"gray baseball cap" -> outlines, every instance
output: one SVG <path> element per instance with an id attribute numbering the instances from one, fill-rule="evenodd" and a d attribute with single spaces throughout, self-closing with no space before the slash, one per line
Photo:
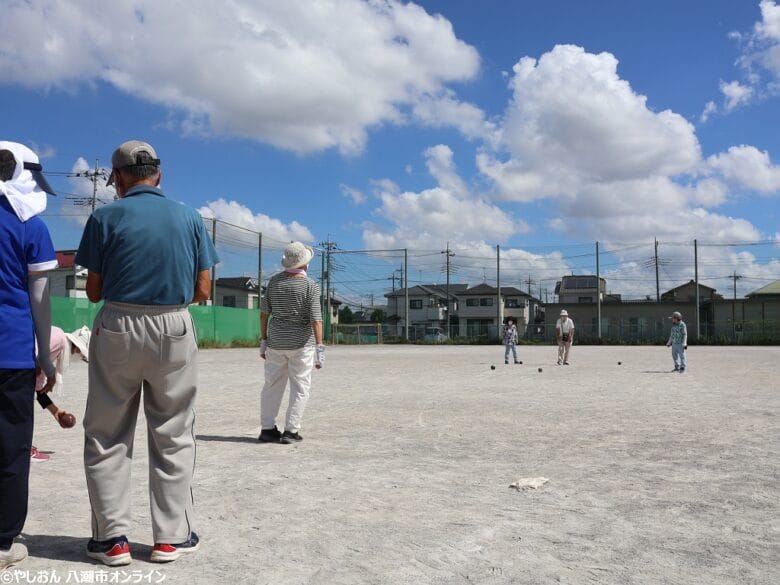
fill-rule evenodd
<path id="1" fill-rule="evenodd" d="M 107 181 L 107 185 L 112 185 L 114 181 L 114 170 L 137 166 L 146 166 L 152 164 L 159 166 L 161 161 L 157 156 L 156 152 L 152 146 L 146 142 L 135 140 L 131 140 L 120 145 L 112 154 L 112 171 Z M 152 160 L 138 161 L 138 154 L 146 154 L 150 156 Z"/>

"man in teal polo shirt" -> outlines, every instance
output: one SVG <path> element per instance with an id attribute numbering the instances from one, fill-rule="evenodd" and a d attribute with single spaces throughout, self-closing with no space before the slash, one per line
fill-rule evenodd
<path id="1" fill-rule="evenodd" d="M 133 439 L 140 399 L 147 419 L 150 468 L 150 500 L 154 546 L 150 560 L 165 563 L 197 549 L 200 541 L 192 526 L 193 517 L 191 484 L 195 459 L 194 409 L 197 381 L 196 365 L 197 345 L 193 322 L 186 305 L 208 299 L 210 288 L 209 269 L 218 262 L 216 251 L 197 211 L 166 198 L 159 188 L 161 174 L 158 156 L 148 143 L 129 140 L 113 152 L 110 183 L 115 183 L 119 200 L 94 211 L 86 225 L 75 261 L 88 269 L 87 294 L 91 302 L 106 301 L 94 321 L 89 358 L 89 389 L 85 417 L 85 468 L 92 513 L 92 537 L 87 546 L 87 555 L 113 567 L 132 562 L 126 535 L 130 528 L 130 480 Z"/>

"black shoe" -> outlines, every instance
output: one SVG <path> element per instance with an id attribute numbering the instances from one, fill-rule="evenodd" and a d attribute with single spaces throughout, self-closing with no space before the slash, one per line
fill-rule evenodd
<path id="1" fill-rule="evenodd" d="M 505 365 L 508 365 L 509 364 L 508 360 L 505 360 Z"/>
<path id="2" fill-rule="evenodd" d="M 680 368 L 679 371 L 679 373 L 683 373 L 685 372 L 685 368 Z"/>
<path id="3" fill-rule="evenodd" d="M 129 545 L 127 538 L 124 535 L 103 541 L 98 541 L 94 539 L 90 539 L 87 545 L 87 556 L 93 559 L 98 560 L 108 566 L 120 566 L 129 564 L 132 560 Z"/>
<path id="4" fill-rule="evenodd" d="M 258 438 L 259 442 L 263 443 L 267 443 L 271 442 L 278 443 L 282 437 L 282 434 L 275 425 L 273 429 L 262 429 L 260 434 Z"/>
<path id="5" fill-rule="evenodd" d="M 290 444 L 302 441 L 303 437 L 297 432 L 284 431 L 284 432 L 281 436 L 280 442 L 283 444 Z"/>
<path id="6" fill-rule="evenodd" d="M 175 544 L 163 543 L 156 543 L 153 548 L 150 559 L 151 562 L 170 562 L 175 560 L 186 554 L 194 552 L 199 549 L 199 536 L 193 531 L 187 541 Z"/>

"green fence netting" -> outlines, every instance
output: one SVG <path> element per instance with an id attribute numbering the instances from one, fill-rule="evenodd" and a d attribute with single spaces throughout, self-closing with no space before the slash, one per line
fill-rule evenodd
<path id="1" fill-rule="evenodd" d="M 235 341 L 256 340 L 259 336 L 259 310 L 193 305 L 188 308 L 193 318 L 199 341 L 212 341 L 222 344 L 229 344 Z M 103 303 L 96 304 L 82 298 L 52 297 L 52 323 L 66 331 L 73 331 L 85 325 L 92 329 L 95 317 Z"/>

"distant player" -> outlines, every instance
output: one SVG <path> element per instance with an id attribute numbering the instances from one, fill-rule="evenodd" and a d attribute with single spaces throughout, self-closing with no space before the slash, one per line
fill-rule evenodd
<path id="1" fill-rule="evenodd" d="M 686 366 L 687 334 L 687 327 L 683 320 L 680 312 L 674 312 L 671 317 L 672 324 L 670 336 L 666 346 L 672 348 L 672 355 L 674 363 L 674 372 L 684 373 Z"/>
<path id="2" fill-rule="evenodd" d="M 556 341 L 558 345 L 558 359 L 557 364 L 569 365 L 569 356 L 571 347 L 573 343 L 575 330 L 574 322 L 568 315 L 567 311 L 564 309 L 560 311 L 560 316 L 556 323 L 555 330 Z"/>
<path id="3" fill-rule="evenodd" d="M 517 357 L 517 351 L 516 346 L 518 342 L 518 335 L 517 328 L 512 319 L 508 319 L 503 329 L 503 339 L 505 346 L 504 364 L 508 364 L 510 350 L 511 350 L 515 364 L 519 364 Z"/>

